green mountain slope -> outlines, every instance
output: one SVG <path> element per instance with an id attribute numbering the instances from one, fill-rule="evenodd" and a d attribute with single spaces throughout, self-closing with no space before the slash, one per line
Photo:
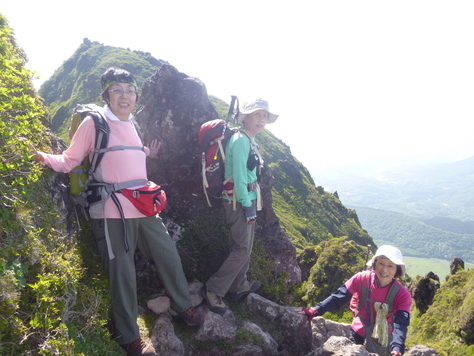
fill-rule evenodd
<path id="1" fill-rule="evenodd" d="M 140 87 L 145 79 L 152 75 L 165 62 L 156 59 L 149 53 L 128 50 L 104 45 L 85 39 L 73 55 L 63 63 L 61 67 L 57 69 L 51 78 L 44 82 L 39 91 L 48 106 L 51 113 L 51 127 L 54 132 L 65 141 L 69 142 L 68 131 L 73 108 L 78 104 L 91 103 L 102 105 L 102 100 L 99 95 L 100 91 L 100 77 L 108 67 L 117 66 L 134 73 Z"/>
<path id="2" fill-rule="evenodd" d="M 378 244 L 393 244 L 399 247 L 406 255 L 420 257 L 445 259 L 450 260 L 454 257 L 459 257 L 468 262 L 474 262 L 474 251 L 470 247 L 474 245 L 474 234 L 464 233 L 459 233 L 439 228 L 433 223 L 430 225 L 418 219 L 404 214 L 381 210 L 361 207 L 355 207 L 357 213 L 363 225 Z M 447 226 L 441 222 L 438 227 Z"/>

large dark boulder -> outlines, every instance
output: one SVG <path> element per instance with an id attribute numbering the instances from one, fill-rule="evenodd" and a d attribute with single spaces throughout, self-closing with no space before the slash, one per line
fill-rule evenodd
<path id="1" fill-rule="evenodd" d="M 212 225 L 225 225 L 223 218 L 216 210 L 221 209 L 219 201 L 213 201 L 214 208 L 209 207 L 204 196 L 200 171 L 200 157 L 198 139 L 198 132 L 202 124 L 210 120 L 219 118 L 218 113 L 208 98 L 205 86 L 199 79 L 190 77 L 177 71 L 172 65 L 163 65 L 156 73 L 144 82 L 136 116 L 146 143 L 156 138 L 163 143 L 157 160 L 148 160 L 148 171 L 149 179 L 164 187 L 168 198 L 168 207 L 160 214 L 175 240 L 179 240 L 183 234 L 188 234 L 187 239 L 192 240 L 192 245 L 204 250 L 193 250 L 183 244 L 178 244 L 182 258 L 188 263 L 192 258 L 196 266 L 186 267 L 186 271 L 195 271 L 197 275 L 187 275 L 191 278 L 202 278 L 198 271 L 202 274 L 211 273 L 215 271 L 202 272 L 199 266 L 213 263 L 217 259 L 222 259 L 225 248 L 218 249 L 205 260 L 201 260 L 202 255 L 208 253 L 226 238 L 225 234 L 215 233 L 220 236 L 205 237 L 215 240 L 198 242 L 199 237 L 196 233 L 192 237 L 193 231 L 203 231 L 209 228 L 207 221 L 212 216 Z M 258 213 L 256 234 L 273 264 L 276 275 L 282 272 L 288 273 L 288 281 L 292 283 L 301 281 L 301 272 L 296 260 L 296 250 L 281 227 L 272 206 L 272 195 L 273 177 L 270 169 L 266 163 L 260 176 L 264 209 Z"/>

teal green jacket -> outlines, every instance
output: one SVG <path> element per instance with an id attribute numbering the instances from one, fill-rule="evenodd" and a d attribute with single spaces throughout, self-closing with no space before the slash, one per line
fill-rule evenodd
<path id="1" fill-rule="evenodd" d="M 234 182 L 234 186 L 237 199 L 237 202 L 241 203 L 243 207 L 250 207 L 252 204 L 252 200 L 257 199 L 257 193 L 254 191 L 248 192 L 248 183 L 253 183 L 257 181 L 257 175 L 256 168 L 250 171 L 247 167 L 247 163 L 251 147 L 249 140 L 245 134 L 238 132 L 231 137 L 226 148 L 225 176 L 226 180 L 229 176 L 233 175 L 231 182 Z M 231 200 L 234 198 L 224 196 L 223 199 Z"/>

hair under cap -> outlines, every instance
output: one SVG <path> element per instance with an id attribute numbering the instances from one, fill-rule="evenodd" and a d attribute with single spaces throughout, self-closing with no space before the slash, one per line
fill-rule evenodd
<path id="1" fill-rule="evenodd" d="M 236 120 L 238 123 L 242 123 L 244 119 L 247 114 L 250 114 L 258 110 L 262 110 L 267 111 L 269 115 L 267 123 L 271 123 L 275 122 L 278 117 L 279 116 L 270 112 L 269 107 L 268 101 L 261 99 L 255 99 L 257 100 L 248 101 L 243 104 L 242 109 Z"/>
<path id="2" fill-rule="evenodd" d="M 401 277 L 404 277 L 406 273 L 406 266 L 403 261 L 403 257 L 401 252 L 398 248 L 388 245 L 381 245 L 377 250 L 373 257 L 367 263 L 368 268 L 372 266 L 376 258 L 380 258 L 382 256 L 389 259 L 394 263 L 400 266 L 402 270 L 402 274 Z"/>

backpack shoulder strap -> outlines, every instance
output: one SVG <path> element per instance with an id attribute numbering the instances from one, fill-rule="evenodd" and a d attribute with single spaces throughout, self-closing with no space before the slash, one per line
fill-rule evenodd
<path id="1" fill-rule="evenodd" d="M 387 294 L 385 303 L 389 305 L 389 313 L 392 314 L 393 312 L 394 305 L 394 301 L 397 295 L 401 288 L 400 286 L 394 283 L 393 283 L 388 293 Z"/>
<path id="2" fill-rule="evenodd" d="M 143 146 L 144 146 L 144 140 L 143 136 L 141 132 L 141 128 L 137 121 L 136 120 L 134 116 L 133 115 L 132 119 L 131 119 L 135 127 L 137 133 L 141 141 Z"/>
<path id="3" fill-rule="evenodd" d="M 371 275 L 370 271 L 363 271 L 362 274 L 361 290 L 359 296 L 358 305 L 357 310 L 360 310 L 366 303 L 368 299 L 369 295 L 370 285 L 371 279 Z"/>
<path id="4" fill-rule="evenodd" d="M 106 119 L 100 112 L 96 111 L 92 111 L 88 113 L 94 120 L 96 130 L 95 151 L 93 152 L 90 164 L 91 164 L 90 169 L 91 172 L 95 172 L 101 161 L 104 153 L 98 151 L 105 148 L 106 148 L 108 143 L 109 130 L 109 126 Z"/>
<path id="5" fill-rule="evenodd" d="M 140 150 L 144 151 L 144 142 L 143 137 L 141 133 L 139 125 L 133 117 L 132 122 L 139 137 L 142 144 L 142 147 L 136 146 L 119 146 L 107 147 L 110 132 L 109 127 L 107 120 L 100 112 L 96 111 L 92 111 L 87 114 L 93 117 L 96 129 L 96 142 L 94 151 L 92 155 L 90 170 L 90 172 L 94 173 L 99 165 L 105 153 L 110 151 L 123 150 L 127 149 L 132 150 Z"/>
<path id="6" fill-rule="evenodd" d="M 250 143 L 251 148 L 252 148 L 258 157 L 259 161 L 259 169 L 261 170 L 262 166 L 263 168 L 264 161 L 259 149 L 259 145 L 255 143 L 252 139 L 248 134 L 248 133 L 243 130 L 239 128 L 237 128 L 236 131 L 237 132 L 243 133 L 248 139 Z M 249 153 L 249 157 L 251 154 L 251 150 Z"/>

